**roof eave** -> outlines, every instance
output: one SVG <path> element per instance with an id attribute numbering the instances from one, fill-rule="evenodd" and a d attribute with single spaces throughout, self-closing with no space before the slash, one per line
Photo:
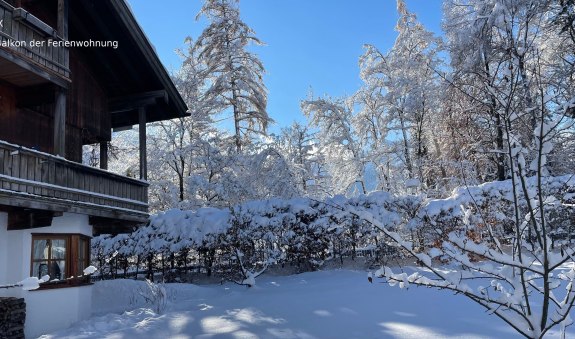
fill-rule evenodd
<path id="1" fill-rule="evenodd" d="M 166 90 L 169 96 L 171 105 L 172 103 L 176 109 L 177 116 L 171 117 L 173 118 L 189 116 L 187 106 L 171 79 L 166 69 L 159 59 L 152 45 L 141 28 L 125 0 L 109 0 L 113 7 L 119 15 L 123 23 L 127 28 L 132 38 L 140 49 L 141 51 Z"/>

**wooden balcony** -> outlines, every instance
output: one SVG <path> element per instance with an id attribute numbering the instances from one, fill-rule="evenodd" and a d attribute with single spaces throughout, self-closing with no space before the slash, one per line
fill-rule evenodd
<path id="1" fill-rule="evenodd" d="M 126 177 L 66 160 L 66 159 L 0 141 L 0 206 L 6 206 L 10 208 L 23 208 L 43 211 L 68 212 L 86 214 L 101 220 L 108 220 L 111 224 L 125 221 L 134 222 L 145 222 L 148 217 L 147 190 L 148 186 L 147 182 Z"/>
<path id="2" fill-rule="evenodd" d="M 70 77 L 68 48 L 62 47 L 56 47 L 49 43 L 50 40 L 61 41 L 55 29 L 51 27 L 22 8 L 15 8 L 3 0 L 0 0 L 0 19 L 2 23 L 0 27 L 0 56 L 4 59 L 0 64 L 0 78 L 20 86 L 33 85 L 46 80 L 61 84 L 65 84 Z M 10 62 L 16 66 L 6 68 L 5 62 Z M 35 73 L 36 77 L 31 77 L 26 74 L 31 72 Z"/>

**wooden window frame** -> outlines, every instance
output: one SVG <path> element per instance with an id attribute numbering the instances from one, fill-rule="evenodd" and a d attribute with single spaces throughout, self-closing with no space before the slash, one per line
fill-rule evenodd
<path id="1" fill-rule="evenodd" d="M 73 287 L 91 284 L 88 276 L 83 276 L 83 270 L 90 265 L 90 242 L 91 238 L 83 234 L 67 233 L 33 233 L 31 241 L 30 276 L 33 276 L 34 267 L 34 263 L 40 261 L 46 261 L 49 263 L 57 260 L 49 258 L 44 260 L 34 259 L 34 242 L 37 240 L 65 240 L 66 246 L 66 252 L 63 260 L 65 263 L 64 274 L 65 278 L 58 281 L 52 281 L 41 284 L 39 290 L 56 288 Z M 80 242 L 85 242 L 83 257 L 83 268 L 79 269 L 80 263 Z"/>

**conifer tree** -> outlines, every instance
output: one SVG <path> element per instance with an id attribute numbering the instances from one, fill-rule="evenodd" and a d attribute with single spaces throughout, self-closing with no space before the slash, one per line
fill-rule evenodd
<path id="1" fill-rule="evenodd" d="M 223 107 L 232 111 L 234 126 L 234 140 L 237 152 L 240 153 L 243 147 L 256 134 L 265 134 L 268 126 L 273 121 L 269 116 L 267 110 L 267 90 L 263 82 L 263 76 L 265 69 L 262 63 L 254 53 L 247 51 L 247 47 L 252 44 L 259 45 L 263 44 L 255 35 L 254 31 L 240 19 L 239 0 L 206 0 L 197 17 L 206 17 L 210 23 L 197 40 L 194 47 L 200 60 L 206 65 L 206 74 L 209 81 L 209 87 L 206 94 Z"/>

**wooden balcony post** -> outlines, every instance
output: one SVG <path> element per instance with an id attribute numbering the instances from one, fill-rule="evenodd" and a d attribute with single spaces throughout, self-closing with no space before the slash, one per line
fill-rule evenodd
<path id="1" fill-rule="evenodd" d="M 68 40 L 69 32 L 68 34 L 69 12 L 69 0 L 58 0 L 57 17 L 57 31 L 60 36 L 64 40 Z M 65 67 L 69 67 L 69 50 L 65 47 L 62 52 L 63 54 L 63 58 L 62 63 Z"/>
<path id="2" fill-rule="evenodd" d="M 65 157 L 66 149 L 65 145 L 66 133 L 66 101 L 67 99 L 66 90 L 62 88 L 56 88 L 56 95 L 54 117 L 54 154 Z M 69 0 L 58 0 L 57 27 L 58 34 L 64 39 L 68 39 L 68 24 Z M 67 54 L 65 60 L 65 64 L 67 67 Z"/>
<path id="3" fill-rule="evenodd" d="M 62 88 L 57 88 L 55 92 L 55 98 L 54 121 L 54 144 L 53 153 L 60 156 L 65 157 L 66 145 L 65 146 L 66 134 L 66 101 L 67 97 L 66 90 Z"/>
<path id="4" fill-rule="evenodd" d="M 57 25 L 57 31 L 62 39 L 67 40 L 68 38 L 68 28 L 69 0 L 58 0 L 58 4 Z"/>
<path id="5" fill-rule="evenodd" d="M 140 174 L 140 179 L 147 180 L 147 157 L 146 146 L 147 142 L 146 137 L 146 110 L 145 106 L 141 106 L 138 111 L 139 115 L 139 142 Z"/>
<path id="6" fill-rule="evenodd" d="M 101 142 L 100 145 L 100 168 L 103 169 L 107 170 L 108 168 L 108 143 L 106 142 Z"/>

